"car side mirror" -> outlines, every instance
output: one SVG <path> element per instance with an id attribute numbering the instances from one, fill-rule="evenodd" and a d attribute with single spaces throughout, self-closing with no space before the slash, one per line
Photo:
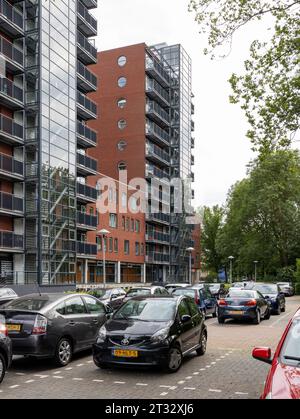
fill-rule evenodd
<path id="1" fill-rule="evenodd" d="M 252 353 L 253 358 L 269 364 L 272 364 L 272 353 L 270 348 L 262 347 L 258 347 L 254 349 Z"/>
<path id="2" fill-rule="evenodd" d="M 181 318 L 182 323 L 186 323 L 191 320 L 191 316 L 189 315 L 183 315 Z"/>

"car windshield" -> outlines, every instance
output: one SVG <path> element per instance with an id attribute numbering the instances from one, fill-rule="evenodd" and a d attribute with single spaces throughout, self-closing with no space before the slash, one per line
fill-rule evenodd
<path id="1" fill-rule="evenodd" d="M 131 300 L 124 304 L 116 313 L 113 317 L 116 320 L 133 320 L 153 322 L 165 322 L 169 321 L 173 319 L 175 315 L 176 305 L 176 301 L 168 299 L 164 300 L 160 299 L 155 299 L 151 300 L 147 299 L 145 300 Z"/>
<path id="2" fill-rule="evenodd" d="M 37 298 L 27 297 L 22 297 L 24 298 L 19 298 L 8 303 L 3 306 L 4 309 L 22 310 L 37 311 L 38 311 L 45 307 L 49 302 L 49 298 L 35 297 Z"/>
<path id="3" fill-rule="evenodd" d="M 261 285 L 256 285 L 255 288 L 258 291 L 263 294 L 277 294 L 278 292 L 278 290 L 277 285 L 269 284 L 265 284 Z"/>
<path id="4" fill-rule="evenodd" d="M 228 298 L 246 298 L 252 299 L 250 298 L 255 298 L 256 294 L 256 293 L 252 291 L 236 290 L 230 290 L 229 295 L 228 293 Z"/>
<path id="5" fill-rule="evenodd" d="M 193 289 L 189 289 L 181 288 L 183 289 L 178 289 L 174 290 L 174 293 L 173 291 L 172 295 L 179 296 L 183 295 L 188 296 L 194 298 L 195 298 L 195 290 Z"/>
<path id="6" fill-rule="evenodd" d="M 146 296 L 151 294 L 151 290 L 149 289 L 141 288 L 139 289 L 135 288 L 137 289 L 132 289 L 127 292 L 127 296 L 133 297 L 136 296 Z"/>
<path id="7" fill-rule="evenodd" d="M 89 292 L 89 294 L 95 296 L 95 297 L 100 299 L 101 298 L 109 298 L 111 294 L 111 290 L 100 289 L 96 289 Z"/>
<path id="8" fill-rule="evenodd" d="M 0 299 L 1 297 L 12 296 L 16 296 L 16 293 L 11 289 L 6 288 L 2 288 L 1 290 L 0 288 Z"/>
<path id="9" fill-rule="evenodd" d="M 300 318 L 296 319 L 298 320 L 293 321 L 292 325 L 289 331 L 282 349 L 281 354 L 281 361 L 285 364 L 300 367 Z"/>

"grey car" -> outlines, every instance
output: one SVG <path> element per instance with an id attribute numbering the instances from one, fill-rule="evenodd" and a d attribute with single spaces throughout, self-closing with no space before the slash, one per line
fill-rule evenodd
<path id="1" fill-rule="evenodd" d="M 102 288 L 98 289 L 94 289 L 89 291 L 89 294 L 92 295 L 97 298 L 106 305 L 112 308 L 113 310 L 114 311 L 118 309 L 123 303 L 123 301 L 126 296 L 126 292 L 121 288 Z"/>
<path id="2" fill-rule="evenodd" d="M 9 288 L 0 288 L 0 306 L 4 304 L 17 298 L 18 298 L 18 296 L 15 291 Z"/>
<path id="3" fill-rule="evenodd" d="M 0 308 L 0 315 L 4 316 L 9 337 L 12 341 L 13 354 L 43 358 L 50 358 L 54 360 L 57 366 L 65 366 L 71 361 L 73 353 L 89 349 L 95 341 L 101 327 L 110 316 L 110 312 L 104 304 L 92 296 L 85 294 L 32 294 L 17 299 L 8 303 Z"/>
<path id="4" fill-rule="evenodd" d="M 12 346 L 11 341 L 7 335 L 7 329 L 5 324 L 5 320 L 1 315 L 0 318 L 0 385 L 3 380 L 6 372 L 10 365 L 12 360 Z"/>
<path id="5" fill-rule="evenodd" d="M 285 296 L 290 297 L 288 296 L 293 296 L 295 294 L 295 290 L 292 284 L 288 282 L 279 282 L 277 284 L 282 292 L 283 292 Z"/>

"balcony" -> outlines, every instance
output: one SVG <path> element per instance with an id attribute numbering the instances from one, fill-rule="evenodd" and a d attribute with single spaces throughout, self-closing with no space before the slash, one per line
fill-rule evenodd
<path id="1" fill-rule="evenodd" d="M 89 99 L 83 94 L 81 92 L 77 91 L 77 110 L 78 114 L 81 118 L 85 120 L 96 119 L 97 117 L 97 107 L 96 103 Z"/>
<path id="2" fill-rule="evenodd" d="M 146 65 L 145 63 L 146 72 L 152 76 L 153 78 L 157 79 L 157 81 L 165 87 L 169 87 L 171 82 L 170 77 L 168 73 L 161 63 L 158 63 L 155 59 L 150 57 L 147 54 L 146 59 Z"/>
<path id="3" fill-rule="evenodd" d="M 97 50 L 95 47 L 81 32 L 77 31 L 77 48 L 78 46 L 77 53 L 78 57 L 85 65 L 96 64 L 97 62 Z"/>
<path id="4" fill-rule="evenodd" d="M 195 159 L 194 155 L 191 155 L 191 165 L 195 165 Z"/>
<path id="5" fill-rule="evenodd" d="M 97 245 L 92 243 L 81 242 L 77 241 L 77 257 L 96 257 L 97 255 Z"/>
<path id="6" fill-rule="evenodd" d="M 78 121 L 77 122 L 77 144 L 84 148 L 96 147 L 97 143 L 97 132 Z"/>
<path id="7" fill-rule="evenodd" d="M 80 1 L 78 1 L 77 4 L 77 25 L 80 30 L 84 35 L 88 37 L 95 36 L 97 35 L 97 21 L 90 13 L 84 4 Z"/>
<path id="8" fill-rule="evenodd" d="M 169 244 L 170 240 L 170 235 L 168 234 L 155 231 L 151 231 L 153 232 L 146 233 L 146 240 L 147 242 L 164 243 Z"/>
<path id="9" fill-rule="evenodd" d="M 97 4 L 98 4 L 97 0 L 81 0 L 83 4 L 84 4 L 87 9 L 90 9 L 97 8 Z"/>
<path id="10" fill-rule="evenodd" d="M 17 123 L 12 119 L 0 114 L 0 137 L 1 141 L 14 146 L 17 145 L 23 145 L 24 143 L 24 131 L 23 126 Z"/>
<path id="11" fill-rule="evenodd" d="M 10 109 L 14 111 L 16 110 L 20 110 L 24 108 L 24 93 L 23 89 L 17 86 L 10 80 L 6 78 L 0 78 L 0 92 L 1 104 L 2 104 L 6 106 Z"/>
<path id="12" fill-rule="evenodd" d="M 77 171 L 78 175 L 88 176 L 97 174 L 97 160 L 95 159 L 80 153 L 77 153 Z"/>
<path id="13" fill-rule="evenodd" d="M 192 102 L 191 104 L 191 115 L 194 115 L 195 113 L 195 106 Z"/>
<path id="14" fill-rule="evenodd" d="M 77 212 L 77 228 L 83 230 L 96 230 L 98 225 L 98 218 L 96 215 L 92 215 L 78 211 Z"/>
<path id="15" fill-rule="evenodd" d="M 170 255 L 168 254 L 154 252 L 146 255 L 146 263 L 158 263 L 169 264 L 170 260 Z"/>
<path id="16" fill-rule="evenodd" d="M 146 165 L 146 178 L 157 178 L 162 181 L 163 181 L 165 178 L 168 183 L 169 181 L 169 173 L 160 169 L 155 166 L 154 166 L 147 164 Z"/>
<path id="17" fill-rule="evenodd" d="M 6 62 L 6 66 L 9 71 L 13 74 L 19 74 L 23 72 L 24 72 L 24 52 L 15 47 L 13 44 L 4 38 L 0 36 L 0 54 L 4 55 Z"/>
<path id="18" fill-rule="evenodd" d="M 195 123 L 192 119 L 191 121 L 191 131 L 194 132 L 195 130 Z"/>
<path id="19" fill-rule="evenodd" d="M 23 216 L 24 214 L 24 199 L 8 193 L 0 192 L 0 214 L 5 215 L 19 216 Z"/>
<path id="20" fill-rule="evenodd" d="M 146 115 L 153 120 L 162 126 L 162 127 L 167 128 L 170 126 L 170 117 L 169 113 L 162 108 L 157 102 L 151 101 L 147 101 L 146 106 Z"/>
<path id="21" fill-rule="evenodd" d="M 97 76 L 93 73 L 83 64 L 79 61 L 77 61 L 77 84 L 80 89 L 87 93 L 92 92 L 97 90 Z"/>
<path id="22" fill-rule="evenodd" d="M 195 138 L 193 137 L 191 137 L 191 149 L 194 149 L 195 147 Z"/>
<path id="23" fill-rule="evenodd" d="M 158 223 L 167 224 L 169 225 L 170 221 L 170 216 L 169 214 L 161 213 L 153 213 L 149 214 L 150 213 L 146 214 L 146 221 Z"/>
<path id="24" fill-rule="evenodd" d="M 3 179 L 13 180 L 18 181 L 22 181 L 24 178 L 24 163 L 8 155 L 0 153 L 0 178 Z"/>
<path id="25" fill-rule="evenodd" d="M 24 36 L 24 17 L 21 11 L 20 11 L 10 3 L 5 0 L 0 0 L 0 19 L 1 31 L 10 37 L 18 38 Z"/>
<path id="26" fill-rule="evenodd" d="M 153 161 L 158 164 L 166 166 L 169 166 L 170 162 L 170 157 L 168 153 L 159 147 L 154 144 L 147 143 L 146 146 L 146 158 Z"/>
<path id="27" fill-rule="evenodd" d="M 164 145 L 165 146 L 169 146 L 170 144 L 170 137 L 169 132 L 163 129 L 153 122 L 147 120 L 146 125 L 146 136 L 152 140 Z"/>
<path id="28" fill-rule="evenodd" d="M 23 252 L 24 248 L 24 237 L 23 235 L 19 235 L 9 231 L 0 231 L 0 252 L 21 253 Z"/>
<path id="29" fill-rule="evenodd" d="M 87 203 L 95 203 L 97 199 L 97 192 L 96 188 L 77 182 L 77 201 Z"/>
<path id="30" fill-rule="evenodd" d="M 169 107 L 170 105 L 170 95 L 168 91 L 166 90 L 155 80 L 147 77 L 146 82 L 146 92 L 150 98 L 155 100 L 160 103 L 161 106 Z"/>

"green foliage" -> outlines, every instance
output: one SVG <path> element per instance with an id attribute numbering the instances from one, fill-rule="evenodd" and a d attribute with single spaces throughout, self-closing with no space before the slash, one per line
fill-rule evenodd
<path id="1" fill-rule="evenodd" d="M 291 142 L 299 128 L 300 98 L 300 0 L 190 0 L 190 10 L 194 11 L 196 20 L 200 26 L 200 33 L 207 35 L 207 47 L 204 51 L 205 55 L 210 53 L 213 59 L 215 51 L 221 48 L 228 54 L 232 47 L 233 37 L 239 29 L 255 21 L 262 21 L 265 16 L 272 19 L 269 41 L 253 40 L 250 49 L 250 57 L 245 63 L 245 74 L 241 76 L 234 74 L 230 78 L 233 94 L 230 98 L 231 103 L 240 103 L 250 125 L 247 136 L 253 144 L 253 149 L 258 150 L 263 153 L 287 147 Z"/>
<path id="2" fill-rule="evenodd" d="M 288 266 L 286 267 L 285 267 L 277 269 L 277 279 L 278 281 L 287 282 L 293 282 L 295 277 L 295 266 Z"/>

